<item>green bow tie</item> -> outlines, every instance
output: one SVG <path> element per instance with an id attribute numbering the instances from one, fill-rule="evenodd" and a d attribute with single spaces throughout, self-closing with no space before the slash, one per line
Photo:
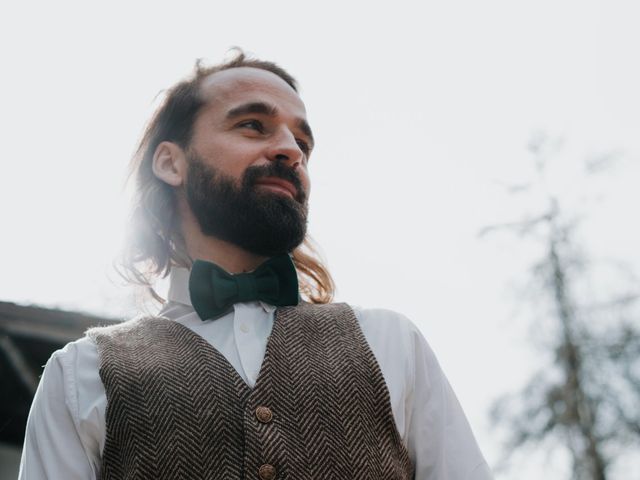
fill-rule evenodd
<path id="1" fill-rule="evenodd" d="M 286 306 L 297 305 L 299 300 L 297 273 L 294 265 L 289 255 L 283 254 L 266 261 L 251 273 L 230 274 L 215 264 L 207 261 L 197 260 L 193 263 L 189 280 L 189 290 L 193 307 L 202 320 L 217 319 L 230 311 L 234 303 L 254 301 L 263 301 L 274 306 Z"/>

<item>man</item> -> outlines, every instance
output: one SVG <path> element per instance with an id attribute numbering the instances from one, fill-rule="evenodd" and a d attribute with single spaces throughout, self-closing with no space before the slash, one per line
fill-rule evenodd
<path id="1" fill-rule="evenodd" d="M 149 287 L 153 276 L 170 274 L 169 296 L 158 316 L 138 318 L 114 327 L 90 330 L 87 336 L 56 352 L 47 363 L 29 418 L 21 466 L 21 479 L 154 479 L 163 478 L 349 479 L 394 478 L 482 480 L 492 478 L 463 413 L 430 348 L 412 322 L 391 311 L 359 309 L 330 303 L 333 292 L 332 278 L 305 241 L 309 188 L 308 162 L 315 142 L 293 77 L 273 63 L 249 59 L 240 53 L 231 61 L 208 69 L 197 65 L 195 76 L 174 86 L 148 126 L 133 164 L 138 196 L 132 219 L 134 235 L 124 263 L 130 278 Z"/>

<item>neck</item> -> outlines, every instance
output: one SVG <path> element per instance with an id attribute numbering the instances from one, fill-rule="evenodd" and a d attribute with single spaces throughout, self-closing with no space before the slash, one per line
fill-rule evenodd
<path id="1" fill-rule="evenodd" d="M 186 249 L 191 259 L 195 260 L 197 259 L 209 261 L 215 263 L 228 272 L 234 274 L 252 271 L 269 258 L 251 253 L 231 243 L 203 234 L 196 220 L 188 209 L 183 209 L 181 225 Z"/>
<path id="2" fill-rule="evenodd" d="M 192 235 L 188 240 L 185 240 L 188 253 L 193 260 L 199 259 L 213 262 L 228 272 L 234 274 L 253 271 L 269 257 L 259 256 L 246 251 L 233 244 L 218 239 L 213 237 L 208 237 L 201 234 L 199 238 L 194 239 Z"/>

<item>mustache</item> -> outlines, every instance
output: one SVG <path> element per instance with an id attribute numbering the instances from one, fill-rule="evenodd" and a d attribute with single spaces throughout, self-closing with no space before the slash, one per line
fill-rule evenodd
<path id="1" fill-rule="evenodd" d="M 305 204 L 307 196 L 299 176 L 294 170 L 280 162 L 274 162 L 269 164 L 251 167 L 247 168 L 243 176 L 243 188 L 250 188 L 254 186 L 259 179 L 266 177 L 276 177 L 289 182 L 296 188 L 296 200 L 300 203 Z"/>

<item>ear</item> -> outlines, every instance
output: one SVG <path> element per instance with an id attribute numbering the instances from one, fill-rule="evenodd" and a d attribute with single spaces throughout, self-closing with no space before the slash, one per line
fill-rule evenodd
<path id="1" fill-rule="evenodd" d="M 159 144 L 153 156 L 152 169 L 155 176 L 169 185 L 176 187 L 182 185 L 186 178 L 186 160 L 184 152 L 179 146 L 172 142 L 164 141 Z"/>

